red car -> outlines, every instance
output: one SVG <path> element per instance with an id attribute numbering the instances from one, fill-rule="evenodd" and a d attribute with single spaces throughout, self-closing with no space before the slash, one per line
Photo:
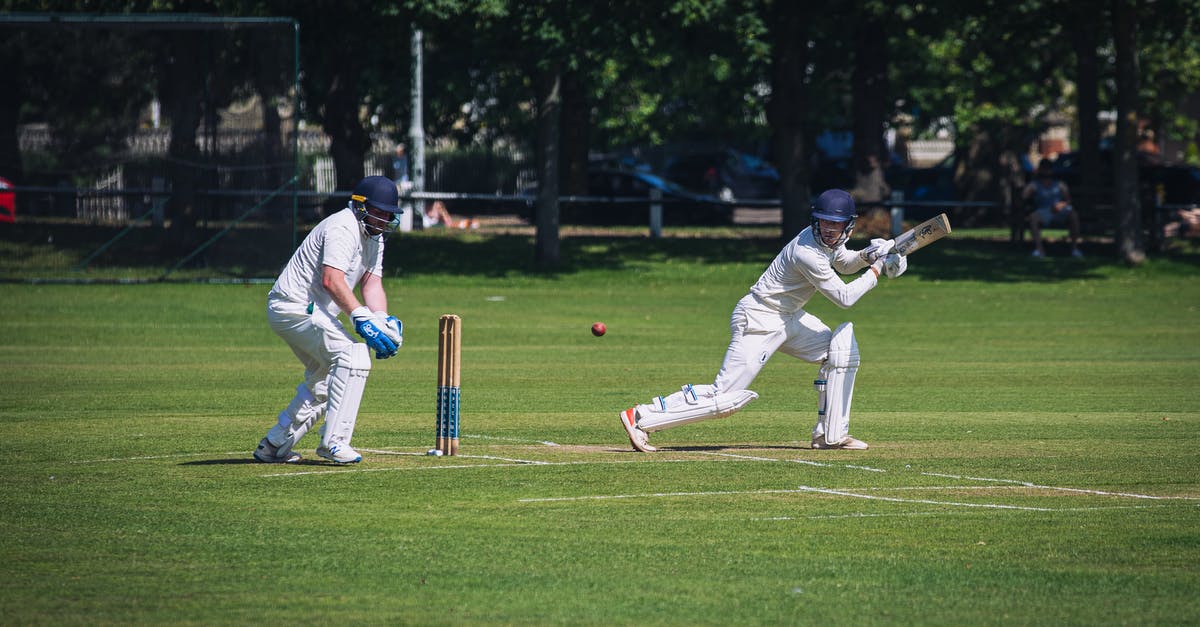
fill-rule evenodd
<path id="1" fill-rule="evenodd" d="M 0 222 L 15 223 L 15 193 L 10 191 L 14 186 L 12 182 L 0 176 Z"/>

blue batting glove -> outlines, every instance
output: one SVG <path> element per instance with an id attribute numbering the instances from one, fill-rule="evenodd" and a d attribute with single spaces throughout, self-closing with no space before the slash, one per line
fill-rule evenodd
<path id="1" fill-rule="evenodd" d="M 369 309 L 361 307 L 350 313 L 357 333 L 364 338 L 368 347 L 375 351 L 377 359 L 385 359 L 396 354 L 398 346 L 378 325 Z"/>

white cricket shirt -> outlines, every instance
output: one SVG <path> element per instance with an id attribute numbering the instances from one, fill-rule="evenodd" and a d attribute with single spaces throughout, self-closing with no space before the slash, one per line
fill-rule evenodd
<path id="1" fill-rule="evenodd" d="M 852 274 L 868 266 L 855 251 L 849 251 L 843 244 L 832 251 L 818 244 L 810 226 L 785 246 L 751 289 L 751 293 L 765 306 L 783 313 L 794 313 L 802 309 L 817 291 L 841 308 L 848 308 L 878 283 L 873 271 L 866 273 L 847 284 L 838 274 Z"/>
<path id="2" fill-rule="evenodd" d="M 323 265 L 344 271 L 348 285 L 352 290 L 366 272 L 382 276 L 384 246 L 382 242 L 366 236 L 352 210 L 346 208 L 322 220 L 304 240 L 293 255 L 270 291 L 269 298 L 304 304 L 312 303 L 332 318 L 336 318 L 341 310 L 322 286 Z"/>

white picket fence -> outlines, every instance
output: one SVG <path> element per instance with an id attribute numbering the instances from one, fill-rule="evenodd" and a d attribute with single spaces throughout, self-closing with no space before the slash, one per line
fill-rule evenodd
<path id="1" fill-rule="evenodd" d="M 926 167 L 935 165 L 951 153 L 955 147 L 952 140 L 933 139 L 935 140 L 912 140 L 908 142 L 909 161 L 911 165 L 918 167 Z"/>
<path id="2" fill-rule="evenodd" d="M 334 161 L 331 157 L 320 157 L 315 160 L 313 168 L 315 191 L 322 193 L 334 193 L 337 189 L 336 172 Z M 384 175 L 378 159 L 368 158 L 364 163 L 364 176 Z"/>
<path id="3" fill-rule="evenodd" d="M 129 219 L 128 206 L 124 194 L 108 194 L 102 193 L 109 190 L 120 191 L 125 188 L 123 166 L 117 166 L 108 173 L 101 176 L 93 183 L 92 190 L 76 192 L 76 217 L 96 223 L 114 223 L 123 222 Z"/>

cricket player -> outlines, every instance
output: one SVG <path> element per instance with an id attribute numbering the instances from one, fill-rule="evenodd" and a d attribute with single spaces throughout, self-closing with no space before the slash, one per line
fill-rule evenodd
<path id="1" fill-rule="evenodd" d="M 361 462 L 361 455 L 350 446 L 371 361 L 370 350 L 379 359 L 391 358 L 402 344 L 402 322 L 387 313 L 387 299 L 382 283 L 384 242 L 399 224 L 398 190 L 394 182 L 383 176 L 368 176 L 357 184 L 346 208 L 324 219 L 303 241 L 275 283 L 268 296 L 267 317 L 272 330 L 286 342 L 304 367 L 304 378 L 290 403 L 279 413 L 276 423 L 259 443 L 254 458 L 265 463 L 297 463 L 302 457 L 292 449 L 324 414 L 317 455 L 338 464 Z M 345 311 L 365 343 L 356 342 L 337 317 Z M 354 294 L 358 286 L 362 301 Z"/>
<path id="2" fill-rule="evenodd" d="M 907 270 L 907 257 L 890 252 L 894 240 L 874 239 L 863 251 L 849 251 L 845 245 L 854 229 L 856 205 L 847 191 L 832 189 L 821 194 L 812 205 L 812 224 L 786 245 L 747 294 L 736 304 L 731 317 L 731 339 L 722 365 L 712 385 L 684 385 L 681 390 L 620 412 L 619 418 L 635 450 L 645 452 L 657 450 L 648 443 L 648 433 L 699 421 L 730 416 L 758 396 L 747 388 L 776 350 L 808 362 L 821 364 L 815 386 L 818 392 L 818 412 L 811 443 L 814 449 L 868 449 L 868 444 L 849 435 L 849 416 L 854 382 L 860 355 L 851 322 L 845 323 L 833 330 L 802 308 L 818 292 L 842 308 L 849 308 L 876 285 L 881 272 L 893 279 Z M 868 269 L 848 284 L 838 274 L 853 274 Z"/>

